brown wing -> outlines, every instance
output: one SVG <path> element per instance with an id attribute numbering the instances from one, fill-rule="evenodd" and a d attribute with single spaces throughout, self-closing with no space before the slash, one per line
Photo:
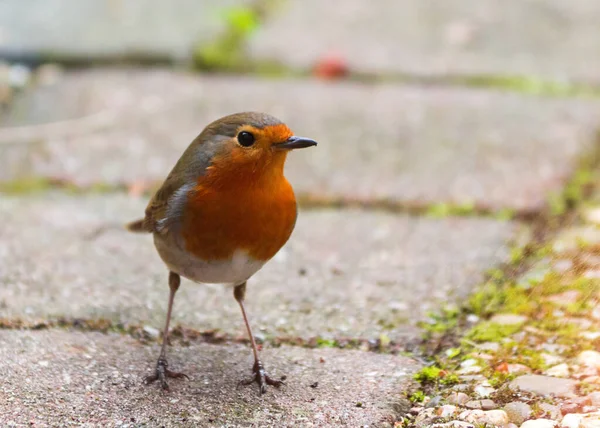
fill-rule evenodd
<path id="1" fill-rule="evenodd" d="M 210 164 L 222 140 L 229 137 L 221 135 L 215 135 L 213 128 L 207 127 L 189 146 L 176 164 L 159 190 L 154 194 L 146 208 L 144 218 L 128 224 L 127 229 L 134 232 L 159 233 L 165 233 L 172 226 L 180 223 L 187 195 L 192 190 L 199 177 L 203 175 L 206 169 Z"/>

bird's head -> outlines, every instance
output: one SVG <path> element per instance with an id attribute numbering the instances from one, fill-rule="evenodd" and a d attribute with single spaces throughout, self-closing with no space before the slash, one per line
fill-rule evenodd
<path id="1" fill-rule="evenodd" d="M 314 146 L 318 143 L 311 139 L 295 136 L 289 127 L 276 118 L 267 114 L 252 112 L 245 112 L 226 116 L 209 124 L 197 139 L 198 143 L 194 150 L 194 156 L 204 158 L 205 163 L 210 164 L 206 170 L 224 173 L 261 175 L 259 174 L 282 174 L 287 153 L 292 150 Z"/>

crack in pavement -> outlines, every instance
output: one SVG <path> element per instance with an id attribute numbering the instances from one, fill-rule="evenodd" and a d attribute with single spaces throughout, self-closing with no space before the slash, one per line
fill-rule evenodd
<path id="1" fill-rule="evenodd" d="M 27 330 L 70 329 L 86 332 L 119 333 L 124 336 L 129 336 L 145 344 L 159 343 L 162 335 L 158 330 L 147 326 L 135 324 L 127 325 L 102 318 L 96 319 L 89 319 L 58 317 L 60 318 L 29 321 L 18 318 L 0 318 L 0 330 Z M 410 354 L 411 358 L 419 359 L 419 347 L 421 343 L 421 339 L 416 339 L 406 342 L 393 341 L 382 338 L 372 339 L 343 337 L 334 339 L 318 337 L 305 338 L 294 336 L 275 336 L 271 337 L 256 337 L 257 343 L 261 345 L 267 344 L 274 347 L 285 345 L 312 349 L 319 348 L 333 348 L 345 350 L 359 350 L 379 353 L 402 354 Z M 169 344 L 172 344 L 173 339 L 184 346 L 194 343 L 221 344 L 250 344 L 249 340 L 245 334 L 235 335 L 215 330 L 199 330 L 183 326 L 179 324 L 169 331 Z"/>

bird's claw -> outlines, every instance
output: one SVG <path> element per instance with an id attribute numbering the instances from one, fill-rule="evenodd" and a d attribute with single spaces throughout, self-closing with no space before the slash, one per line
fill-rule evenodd
<path id="1" fill-rule="evenodd" d="M 183 378 L 190 379 L 186 374 L 172 371 L 168 369 L 168 363 L 166 359 L 160 358 L 157 362 L 155 373 L 144 378 L 144 383 L 149 384 L 159 380 L 163 390 L 169 390 L 169 386 L 165 378 Z"/>
<path id="2" fill-rule="evenodd" d="M 266 386 L 268 385 L 273 386 L 278 388 L 284 384 L 285 376 L 283 376 L 280 380 L 276 380 L 272 378 L 267 375 L 261 362 L 257 360 L 253 367 L 253 376 L 249 379 L 240 381 L 240 385 L 250 385 L 253 383 L 257 383 L 259 387 L 260 395 L 266 393 Z"/>

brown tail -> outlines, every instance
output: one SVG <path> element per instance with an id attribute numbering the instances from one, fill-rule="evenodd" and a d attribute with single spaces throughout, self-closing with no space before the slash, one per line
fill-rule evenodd
<path id="1" fill-rule="evenodd" d="M 149 233 L 149 232 L 145 224 L 145 219 L 141 219 L 134 221 L 127 224 L 125 226 L 128 231 L 136 233 Z"/>

